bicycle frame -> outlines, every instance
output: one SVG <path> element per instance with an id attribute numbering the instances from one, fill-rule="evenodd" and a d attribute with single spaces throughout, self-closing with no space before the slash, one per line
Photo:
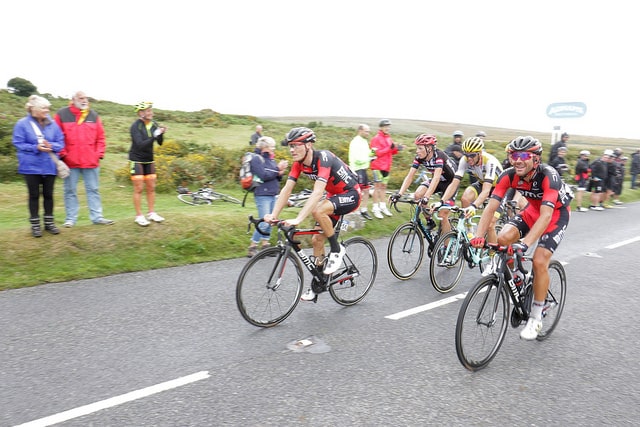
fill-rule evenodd
<path id="1" fill-rule="evenodd" d="M 532 258 L 516 252 L 513 256 L 508 255 L 506 251 L 507 247 L 494 244 L 487 244 L 488 248 L 495 252 L 493 259 L 493 263 L 494 269 L 493 273 L 498 279 L 499 287 L 505 287 L 518 316 L 522 319 L 526 319 L 529 317 L 530 305 L 526 301 L 526 292 L 531 284 L 531 276 L 528 270 L 525 269 L 523 263 L 532 261 Z M 513 259 L 515 268 L 523 274 L 524 277 L 522 286 L 516 286 L 513 281 L 513 273 L 507 264 L 509 259 Z"/>
<path id="2" fill-rule="evenodd" d="M 283 269 L 285 264 L 280 262 L 284 257 L 285 263 L 290 250 L 294 252 L 312 276 L 312 287 L 316 293 L 327 291 L 330 286 L 350 280 L 358 275 L 358 271 L 351 271 L 348 267 L 337 271 L 330 275 L 325 275 L 322 271 L 325 260 L 322 265 L 316 265 L 309 255 L 306 254 L 301 246 L 301 242 L 295 239 L 296 236 L 314 235 L 323 233 L 322 229 L 297 229 L 294 227 L 288 227 L 281 222 L 277 224 L 278 230 L 278 241 L 277 245 L 284 248 L 275 264 L 276 266 L 281 265 Z M 333 229 L 339 238 L 339 232 L 346 229 L 346 224 L 341 216 Z M 349 256 L 345 253 L 345 259 L 349 261 Z M 249 222 L 257 222 L 252 217 Z M 354 265 L 350 261 L 348 265 Z"/>
<path id="3" fill-rule="evenodd" d="M 440 219 L 436 213 L 432 213 L 427 209 L 420 206 L 420 202 L 413 199 L 401 199 L 396 202 L 392 203 L 392 205 L 397 212 L 402 212 L 397 206 L 397 202 L 410 204 L 411 213 L 411 217 L 409 221 L 417 226 L 417 227 L 421 232 L 423 236 L 429 243 L 429 247 L 433 246 L 437 239 L 437 228 L 428 229 L 423 221 L 421 213 L 423 213 L 428 215 L 430 219 L 440 221 Z M 431 231 L 435 229 L 435 232 Z"/>
<path id="4" fill-rule="evenodd" d="M 457 233 L 456 240 L 453 245 L 449 244 L 444 255 L 445 258 L 450 253 L 457 253 L 458 250 L 461 244 L 464 250 L 462 252 L 465 259 L 469 264 L 470 267 L 478 266 L 485 257 L 484 249 L 480 248 L 474 248 L 470 246 L 470 240 L 468 234 L 468 228 L 475 227 L 480 219 L 482 215 L 476 215 L 471 218 L 465 218 L 463 208 L 454 205 L 450 209 L 452 213 L 457 215 L 449 221 L 454 225 L 453 230 Z"/>

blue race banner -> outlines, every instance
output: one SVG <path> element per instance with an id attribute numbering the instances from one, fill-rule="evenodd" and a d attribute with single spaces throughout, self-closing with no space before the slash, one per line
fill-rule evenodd
<path id="1" fill-rule="evenodd" d="M 562 103 L 553 103 L 548 106 L 546 112 L 547 116 L 551 118 L 577 118 L 581 117 L 585 115 L 587 109 L 585 104 L 581 102 L 566 102 Z"/>

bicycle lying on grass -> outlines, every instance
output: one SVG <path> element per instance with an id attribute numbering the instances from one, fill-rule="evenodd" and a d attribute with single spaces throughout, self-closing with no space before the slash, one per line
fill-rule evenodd
<path id="1" fill-rule="evenodd" d="M 283 321 L 293 312 L 300 300 L 304 285 L 303 264 L 312 276 L 311 287 L 317 293 L 328 291 L 333 299 L 340 305 L 351 306 L 361 301 L 372 287 L 376 277 L 378 264 L 376 251 L 372 243 L 363 237 L 355 236 L 343 242 L 346 250 L 342 265 L 335 273 L 326 276 L 323 272 L 326 261 L 320 265 L 315 265 L 315 257 L 306 255 L 300 245 L 299 236 L 310 236 L 323 232 L 318 229 L 300 229 L 277 222 L 278 242 L 276 246 L 262 250 L 244 266 L 237 281 L 236 290 L 236 300 L 238 308 L 243 318 L 253 325 L 260 327 L 271 327 Z M 254 225 L 258 231 L 262 233 L 259 226 L 263 219 L 255 219 L 249 216 L 249 226 Z M 344 225 L 343 218 L 341 216 L 334 229 L 338 234 Z"/>
<path id="2" fill-rule="evenodd" d="M 529 272 L 523 267 L 523 262 L 531 263 L 532 259 L 518 252 L 508 256 L 508 247 L 488 243 L 485 247 L 495 252 L 491 266 L 492 273 L 480 279 L 467 294 L 460 309 L 456 325 L 455 341 L 457 356 L 464 367 L 473 371 L 483 368 L 495 357 L 505 337 L 509 322 L 515 328 L 528 321 L 533 295 L 533 271 Z M 539 341 L 546 339 L 553 331 L 557 325 L 564 307 L 566 294 L 566 273 L 560 261 L 552 260 L 549 265 L 549 287 L 542 314 L 543 318 L 543 326 L 537 337 Z M 507 262 L 511 258 L 514 262 L 514 271 L 507 267 Z M 523 279 L 518 286 L 518 280 L 514 281 L 516 275 Z"/>
<path id="3" fill-rule="evenodd" d="M 427 241 L 428 255 L 431 256 L 434 245 L 438 237 L 438 227 L 433 218 L 440 220 L 436 215 L 432 215 L 428 207 L 424 206 L 422 202 L 403 197 L 396 202 L 390 203 L 397 212 L 402 212 L 397 208 L 397 203 L 406 203 L 410 205 L 411 211 L 411 218 L 409 222 L 399 225 L 393 233 L 389 241 L 387 251 L 387 259 L 390 270 L 395 277 L 401 280 L 406 280 L 415 275 L 422 263 L 424 255 L 425 241 Z M 424 220 L 423 213 L 428 218 Z"/>
<path id="4" fill-rule="evenodd" d="M 198 189 L 197 191 L 192 192 L 187 188 L 181 186 L 177 188 L 178 196 L 177 196 L 180 201 L 189 205 L 211 205 L 213 201 L 219 200 L 236 204 L 241 204 L 242 202 L 238 199 L 232 196 L 222 193 L 214 191 L 212 187 L 203 187 Z M 213 183 L 207 183 L 210 185 Z"/>

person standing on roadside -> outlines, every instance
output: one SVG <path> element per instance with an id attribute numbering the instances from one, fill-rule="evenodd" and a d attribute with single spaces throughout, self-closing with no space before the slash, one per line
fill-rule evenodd
<path id="1" fill-rule="evenodd" d="M 374 183 L 373 204 L 373 215 L 377 218 L 382 219 L 384 214 L 388 216 L 393 216 L 386 205 L 386 191 L 389 179 L 389 176 L 392 164 L 392 157 L 400 151 L 403 147 L 399 144 L 395 144 L 390 135 L 390 130 L 391 122 L 386 119 L 382 119 L 379 123 L 379 130 L 377 134 L 371 141 L 371 148 L 375 153 L 376 158 L 372 161 L 370 166 L 372 170 Z"/>
<path id="2" fill-rule="evenodd" d="M 153 119 L 154 114 L 152 102 L 140 102 L 134 107 L 139 118 L 131 125 L 130 132 L 132 142 L 129 153 L 130 171 L 134 191 L 133 200 L 136 213 L 135 223 L 144 227 L 148 226 L 150 221 L 161 222 L 165 219 L 154 211 L 155 200 L 155 188 L 157 178 L 154 159 L 154 144 L 162 145 L 164 134 L 168 128 L 159 126 Z M 145 188 L 148 207 L 148 213 L 146 217 L 142 214 L 141 203 L 142 193 Z"/>
<path id="3" fill-rule="evenodd" d="M 630 171 L 631 179 L 630 185 L 632 190 L 634 190 L 638 187 L 636 185 L 637 175 L 640 174 L 640 150 L 636 150 L 632 155 Z"/>
<path id="4" fill-rule="evenodd" d="M 464 137 L 464 133 L 459 130 L 454 131 L 452 136 L 453 138 L 452 143 L 446 147 L 444 151 L 454 163 L 455 168 L 457 169 L 459 162 L 463 155 L 461 146 L 462 142 L 462 138 Z"/>
<path id="5" fill-rule="evenodd" d="M 27 115 L 16 123 L 13 130 L 12 143 L 16 148 L 18 160 L 18 172 L 24 176 L 28 191 L 28 207 L 30 215 L 31 232 L 33 237 L 42 237 L 42 232 L 39 211 L 39 201 L 41 193 L 43 198 L 44 222 L 45 230 L 52 234 L 59 234 L 59 230 L 54 223 L 54 185 L 57 174 L 57 167 L 49 153 L 59 153 L 64 147 L 64 136 L 60 128 L 50 116 L 50 103 L 47 99 L 37 95 L 31 95 L 26 104 Z"/>
<path id="6" fill-rule="evenodd" d="M 60 153 L 60 157 L 70 169 L 70 174 L 64 181 L 64 197 L 66 216 L 64 226 L 69 228 L 74 226 L 78 219 L 79 203 L 77 193 L 78 178 L 83 177 L 90 218 L 93 224 L 100 225 L 112 225 L 114 221 L 103 217 L 101 199 L 99 188 L 100 161 L 105 155 L 105 134 L 102 122 L 96 111 L 91 109 L 87 95 L 81 91 L 77 91 L 73 96 L 69 106 L 59 109 L 54 118 L 62 130 L 65 136 L 65 146 Z"/>
<path id="7" fill-rule="evenodd" d="M 368 211 L 369 188 L 370 188 L 367 171 L 370 167 L 372 152 L 367 139 L 370 132 L 370 127 L 365 124 L 360 124 L 357 129 L 357 134 L 350 143 L 349 148 L 349 165 L 353 172 L 357 174 L 358 178 L 358 182 L 362 191 L 362 198 L 360 206 L 360 215 L 367 220 L 373 220 Z"/>
<path id="8" fill-rule="evenodd" d="M 551 163 L 554 158 L 556 157 L 558 149 L 561 147 L 563 147 L 567 148 L 567 143 L 569 139 L 569 134 L 565 132 L 561 134 L 561 139 L 557 141 L 552 145 L 549 156 L 548 161 L 548 163 Z"/>
<path id="9" fill-rule="evenodd" d="M 263 136 L 263 126 L 261 125 L 256 125 L 255 132 L 255 133 L 251 135 L 249 144 L 254 146 L 256 145 L 258 140 Z"/>
<path id="10" fill-rule="evenodd" d="M 577 185 L 576 194 L 576 212 L 585 212 L 589 210 L 582 206 L 583 193 L 586 191 L 589 180 L 589 176 L 591 172 L 589 165 L 589 160 L 590 152 L 587 150 L 581 150 L 575 168 L 575 180 Z"/>
<path id="11" fill-rule="evenodd" d="M 606 191 L 606 187 L 608 179 L 608 164 L 614 151 L 606 149 L 600 158 L 596 159 L 589 165 L 590 171 L 590 178 L 588 190 L 590 193 L 590 209 L 596 211 L 602 211 L 605 209 L 602 205 L 605 199 Z"/>
<path id="12" fill-rule="evenodd" d="M 276 142 L 273 138 L 266 136 L 259 138 L 256 144 L 255 154 L 251 160 L 250 165 L 251 172 L 253 176 L 259 178 L 259 182 L 254 191 L 256 205 L 258 212 L 258 218 L 264 218 L 264 216 L 272 212 L 275 205 L 276 197 L 280 189 L 280 182 L 288 166 L 288 161 L 283 160 L 276 164 L 275 157 Z M 247 256 L 250 258 L 256 255 L 259 249 L 261 250 L 270 246 L 269 241 L 271 230 L 271 224 L 262 221 L 259 226 L 264 235 L 256 229 L 253 234 L 248 250 Z M 257 247 L 260 242 L 262 242 L 260 248 Z"/>

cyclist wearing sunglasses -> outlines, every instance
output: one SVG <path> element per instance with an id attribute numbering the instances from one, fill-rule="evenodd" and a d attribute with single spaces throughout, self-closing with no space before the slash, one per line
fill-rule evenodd
<path id="1" fill-rule="evenodd" d="M 483 213 L 477 228 L 476 237 L 471 240 L 471 245 L 475 247 L 483 247 L 485 243 L 485 234 L 507 191 L 512 188 L 518 190 L 528 202 L 525 208 L 505 225 L 498 236 L 498 245 L 511 245 L 511 250 L 524 252 L 537 243 L 533 256 L 534 281 L 533 285 L 534 295 L 530 317 L 525 327 L 521 332 L 520 338 L 534 341 L 542 327 L 542 312 L 549 285 L 548 266 L 552 256 L 566 232 L 570 215 L 570 203 L 573 197 L 570 188 L 561 179 L 557 171 L 553 167 L 541 163 L 542 144 L 538 140 L 530 136 L 519 136 L 509 143 L 506 150 L 509 156 L 512 166 L 501 174 L 488 204 Z"/>
<path id="2" fill-rule="evenodd" d="M 463 157 L 461 158 L 453 179 L 442 196 L 443 206 L 452 205 L 450 200 L 456 193 L 463 176 L 468 172 L 478 179 L 466 188 L 461 197 L 461 205 L 466 211 L 466 218 L 475 215 L 477 209 L 481 208 L 492 192 L 502 171 L 501 162 L 494 156 L 484 151 L 484 141 L 478 137 L 469 137 L 462 144 Z M 442 233 L 449 232 L 448 210 L 442 209 L 438 212 L 442 219 Z M 488 238 L 490 242 L 495 242 L 497 238 L 494 227 L 497 218 L 493 218 Z M 437 203 L 434 208 L 441 207 Z"/>
<path id="3" fill-rule="evenodd" d="M 301 174 L 305 175 L 314 182 L 313 192 L 296 217 L 285 221 L 287 225 L 298 226 L 310 213 L 316 221 L 316 226 L 323 230 L 323 234 L 315 234 L 312 238 L 313 253 L 319 266 L 323 261 L 325 252 L 324 245 L 327 238 L 331 247 L 323 274 L 333 274 L 340 266 L 346 250 L 344 245 L 340 244 L 334 231 L 334 227 L 340 215 L 345 215 L 357 209 L 361 200 L 361 192 L 356 174 L 340 159 L 328 150 L 313 150 L 317 135 L 310 129 L 303 126 L 289 130 L 286 139 L 293 162 L 287 181 L 279 194 L 272 212 L 264 216 L 264 220 L 272 223 L 278 221 L 278 216 L 287 204 L 289 197 Z M 316 301 L 317 295 L 310 287 L 301 299 L 305 301 Z"/>

